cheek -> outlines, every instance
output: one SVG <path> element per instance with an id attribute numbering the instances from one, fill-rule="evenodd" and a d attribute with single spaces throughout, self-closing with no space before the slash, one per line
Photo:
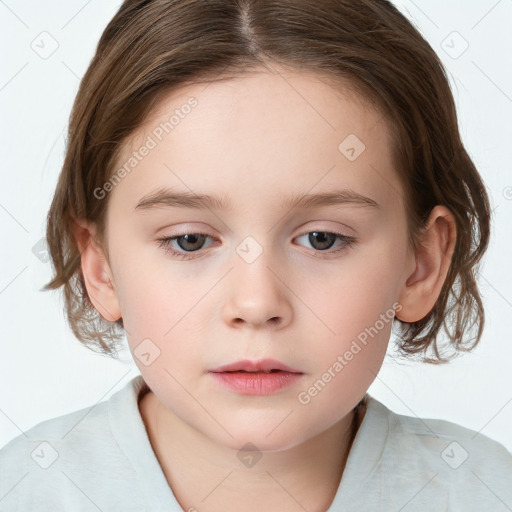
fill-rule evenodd
<path id="1" fill-rule="evenodd" d="M 180 273 L 175 264 L 170 264 L 162 258 L 151 258 L 142 251 L 138 258 L 135 253 L 124 256 L 118 260 L 118 266 L 120 270 L 116 276 L 117 291 L 125 326 L 129 332 L 137 332 L 141 335 L 151 335 L 160 338 L 180 320 L 196 299 L 200 292 L 198 283 L 192 279 L 185 279 Z"/>
<path id="2" fill-rule="evenodd" d="M 125 261 L 122 276 L 119 280 L 118 293 L 127 339 L 135 361 L 144 377 L 149 373 L 167 378 L 166 370 L 177 373 L 178 377 L 190 367 L 189 361 L 199 365 L 203 356 L 200 344 L 190 342 L 198 337 L 198 321 L 205 318 L 203 298 L 208 292 L 208 285 L 190 277 L 185 277 L 173 269 L 172 275 L 169 266 L 150 265 L 144 268 Z M 146 366 L 141 354 L 149 353 L 152 360 L 151 364 Z"/>
<path id="3" fill-rule="evenodd" d="M 382 245 L 373 251 L 359 252 L 339 263 L 339 267 L 333 267 L 334 271 L 327 276 L 327 284 L 315 286 L 308 282 L 303 288 L 304 300 L 324 323 L 324 334 L 328 337 L 334 337 L 345 341 L 357 337 L 359 333 L 372 326 L 380 319 L 382 314 L 387 314 L 387 320 L 394 315 L 393 304 L 396 299 L 397 284 L 399 277 L 392 252 L 388 247 Z M 383 330 L 379 321 L 379 330 Z"/>
<path id="4" fill-rule="evenodd" d="M 359 254 L 352 260 L 345 260 L 345 267 L 332 275 L 327 286 L 314 288 L 310 287 L 304 302 L 312 305 L 319 318 L 312 319 L 317 326 L 314 344 L 309 349 L 312 360 L 316 360 L 314 380 L 320 378 L 330 383 L 325 388 L 331 390 L 321 394 L 325 398 L 336 400 L 336 396 L 347 396 L 347 391 L 351 390 L 357 396 L 364 393 L 374 379 L 380 368 L 386 353 L 396 309 L 395 294 L 397 276 L 393 261 L 393 254 L 389 248 L 382 246 L 378 251 L 365 254 Z M 378 258 L 374 254 L 381 254 Z"/>
<path id="5" fill-rule="evenodd" d="M 298 403 L 310 417 L 323 417 L 327 425 L 340 419 L 340 414 L 345 414 L 352 409 L 369 388 L 379 372 L 386 354 L 394 315 L 394 308 L 386 308 L 382 300 L 367 297 L 365 305 L 354 301 L 347 304 L 345 310 L 338 310 L 338 315 L 330 317 L 337 336 L 316 337 L 317 342 L 310 349 L 310 358 L 315 361 L 314 369 L 297 396 Z"/>

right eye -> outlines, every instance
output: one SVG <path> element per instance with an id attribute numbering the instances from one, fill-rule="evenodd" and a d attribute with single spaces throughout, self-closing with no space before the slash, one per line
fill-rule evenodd
<path id="1" fill-rule="evenodd" d="M 187 253 L 193 253 L 199 251 L 202 247 L 206 238 L 212 238 L 208 235 L 203 233 L 184 233 L 182 234 L 178 234 L 170 237 L 166 237 L 158 239 L 159 245 L 161 247 L 167 252 L 180 259 L 191 259 L 197 257 Z M 173 241 L 179 245 L 178 249 L 182 249 L 183 253 L 173 247 Z"/>

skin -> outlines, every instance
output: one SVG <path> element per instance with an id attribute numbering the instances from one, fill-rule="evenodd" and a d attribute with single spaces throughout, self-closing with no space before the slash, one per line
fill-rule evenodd
<path id="1" fill-rule="evenodd" d="M 149 366 L 135 361 L 151 390 L 138 404 L 153 447 L 171 488 L 184 510 L 326 511 L 340 483 L 351 441 L 349 431 L 353 408 L 368 390 L 383 362 L 392 328 L 389 321 L 308 404 L 299 403 L 298 396 L 324 374 L 360 334 L 398 303 L 397 317 L 408 323 L 423 318 L 435 304 L 448 270 L 456 237 L 454 219 L 446 206 L 434 207 L 417 253 L 408 248 L 402 184 L 393 164 L 387 121 L 357 94 L 328 83 L 319 76 L 277 68 L 275 73 L 263 69 L 221 82 L 192 84 L 168 95 L 124 147 L 117 164 L 122 165 L 159 123 L 165 121 L 193 95 L 199 103 L 109 194 L 106 235 L 107 253 L 95 239 L 95 225 L 81 219 L 76 232 L 82 251 L 82 271 L 91 300 L 104 318 L 113 322 L 122 316 L 131 353 L 147 338 L 161 353 Z M 207 370 L 243 359 L 253 359 L 274 358 L 304 372 L 297 383 L 270 396 L 244 396 L 220 386 Z M 169 207 L 138 211 L 134 207 L 143 196 L 162 186 L 225 197 L 232 203 L 232 210 L 199 210 Z M 378 209 L 351 203 L 293 210 L 281 206 L 284 199 L 300 193 L 316 193 L 347 188 L 370 197 L 379 204 Z M 161 248 L 157 239 L 186 232 L 209 234 L 192 259 L 179 260 Z M 333 231 L 357 238 L 355 245 L 347 246 L 335 238 L 333 247 L 323 250 L 306 233 Z M 337 147 L 350 134 L 356 134 L 367 148 L 352 162 Z M 250 235 L 263 251 L 251 264 L 244 260 L 235 249 Z M 248 442 L 252 442 L 263 456 L 253 467 L 243 466 L 236 453 Z M 171 247 L 186 254 L 186 242 L 179 238 Z"/>

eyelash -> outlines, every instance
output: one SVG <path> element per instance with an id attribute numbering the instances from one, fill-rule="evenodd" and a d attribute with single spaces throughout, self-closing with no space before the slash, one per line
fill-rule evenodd
<path id="1" fill-rule="evenodd" d="M 186 233 L 177 234 L 171 237 L 165 237 L 157 239 L 159 243 L 159 247 L 163 248 L 164 251 L 170 253 L 172 256 L 182 260 L 191 260 L 202 256 L 201 255 L 191 256 L 192 254 L 199 253 L 201 250 L 186 252 L 181 252 L 177 251 L 170 246 L 171 242 L 186 235 L 198 235 L 212 238 L 208 234 L 199 232 L 184 232 Z M 354 237 L 350 236 L 334 231 L 329 231 L 313 230 L 302 234 L 297 237 L 298 238 L 311 233 L 323 233 L 336 235 L 337 239 L 341 240 L 344 243 L 336 249 L 323 251 L 312 249 L 317 253 L 324 253 L 331 255 L 338 253 L 356 244 L 358 240 Z M 322 258 L 326 256 L 319 256 L 315 254 L 315 256 Z"/>

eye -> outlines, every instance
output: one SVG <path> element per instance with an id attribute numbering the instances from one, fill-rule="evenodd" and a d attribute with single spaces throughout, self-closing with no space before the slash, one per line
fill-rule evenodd
<path id="1" fill-rule="evenodd" d="M 174 257 L 181 259 L 193 259 L 201 256 L 200 254 L 194 255 L 192 254 L 203 248 L 206 239 L 213 239 L 205 233 L 190 233 L 184 233 L 158 239 L 159 246 Z M 326 231 L 310 231 L 296 238 L 299 239 L 307 236 L 308 241 L 316 252 L 330 254 L 337 253 L 353 245 L 357 242 L 356 238 L 336 232 Z M 334 244 L 336 240 L 341 241 L 337 249 L 328 251 Z M 178 247 L 172 245 L 176 243 Z"/>
<path id="2" fill-rule="evenodd" d="M 159 244 L 165 251 L 170 253 L 174 256 L 181 259 L 192 259 L 198 256 L 192 256 L 186 253 L 197 252 L 203 245 L 206 238 L 212 238 L 208 235 L 203 233 L 186 233 L 158 239 Z M 179 247 L 178 248 L 186 252 L 181 252 L 172 247 L 173 241 L 177 243 Z"/>
<path id="3" fill-rule="evenodd" d="M 336 253 L 344 249 L 353 245 L 357 242 L 356 238 L 351 236 L 336 232 L 324 231 L 311 231 L 296 238 L 299 239 L 307 236 L 307 240 L 317 252 L 325 252 L 332 247 L 337 239 L 341 241 L 337 249 L 328 252 L 328 254 Z"/>

